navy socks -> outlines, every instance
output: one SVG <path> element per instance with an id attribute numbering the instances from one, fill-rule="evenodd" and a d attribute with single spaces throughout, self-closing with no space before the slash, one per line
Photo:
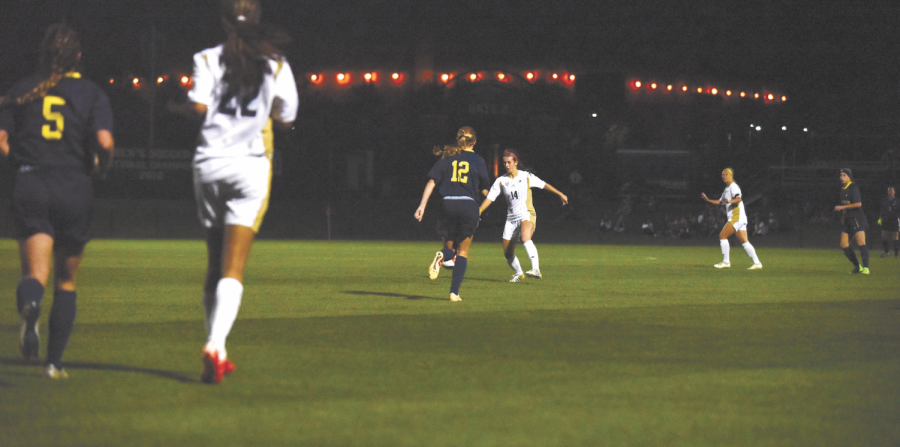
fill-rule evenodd
<path id="1" fill-rule="evenodd" d="M 76 313 L 77 292 L 73 291 L 68 291 L 56 290 L 49 317 L 49 337 L 47 351 L 47 363 L 53 364 L 57 369 L 61 369 L 61 359 L 72 331 L 74 324 Z"/>
<path id="2" fill-rule="evenodd" d="M 33 278 L 24 278 L 19 283 L 16 291 L 17 303 L 17 313 L 21 314 L 25 306 L 29 304 L 38 309 L 38 311 L 33 313 L 34 320 L 36 321 L 39 314 L 40 305 L 42 300 L 45 289 L 40 283 L 39 281 Z M 34 323 L 33 321 L 29 321 L 30 325 Z"/>
<path id="3" fill-rule="evenodd" d="M 457 255 L 455 265 L 453 269 L 452 276 L 452 280 L 451 284 L 450 293 L 454 294 L 459 295 L 459 290 L 464 278 L 467 265 L 467 258 L 459 255 Z"/>
<path id="4" fill-rule="evenodd" d="M 447 248 L 443 248 L 441 251 L 443 254 L 443 262 L 446 262 L 452 260 L 455 255 L 456 257 L 456 252 L 451 249 Z"/>
<path id="5" fill-rule="evenodd" d="M 845 247 L 847 248 L 843 248 L 844 254 L 858 270 L 860 266 L 854 251 L 849 247 Z"/>
<path id="6" fill-rule="evenodd" d="M 869 253 L 867 245 L 860 245 L 859 248 L 862 261 L 862 266 L 866 268 L 870 267 L 869 266 Z"/>

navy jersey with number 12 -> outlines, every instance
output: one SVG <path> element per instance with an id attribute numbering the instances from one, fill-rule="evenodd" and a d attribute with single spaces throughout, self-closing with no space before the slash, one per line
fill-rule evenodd
<path id="1" fill-rule="evenodd" d="M 486 164 L 482 157 L 470 150 L 464 150 L 451 157 L 443 158 L 437 162 L 428 174 L 429 178 L 434 180 L 439 193 L 443 197 L 469 197 L 478 202 L 480 191 L 484 190 L 489 183 Z"/>

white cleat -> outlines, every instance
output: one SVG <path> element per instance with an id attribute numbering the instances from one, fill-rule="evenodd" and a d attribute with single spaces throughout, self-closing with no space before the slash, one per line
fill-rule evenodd
<path id="1" fill-rule="evenodd" d="M 722 262 L 722 263 L 715 264 L 714 267 L 718 269 L 726 268 L 730 268 L 731 267 L 730 263 L 726 263 Z"/>
<path id="2" fill-rule="evenodd" d="M 45 368 L 44 375 L 48 378 L 55 380 L 63 380 L 68 379 L 68 375 L 65 369 L 58 369 L 52 364 L 48 364 Z"/>
<path id="3" fill-rule="evenodd" d="M 748 270 L 752 270 L 761 269 L 763 268 L 763 265 L 760 263 L 756 264 L 755 264 L 748 268 Z"/>
<path id="4" fill-rule="evenodd" d="M 524 280 L 525 276 L 524 274 L 515 274 L 511 277 L 513 278 L 509 281 L 512 283 L 516 283 L 520 282 Z"/>
<path id="5" fill-rule="evenodd" d="M 443 268 L 450 270 L 454 269 L 456 257 L 455 256 L 449 260 L 443 262 L 442 264 Z"/>
<path id="6" fill-rule="evenodd" d="M 525 275 L 538 279 L 542 279 L 542 277 L 541 272 L 537 269 L 533 269 L 526 272 L 525 271 Z"/>
<path id="7" fill-rule="evenodd" d="M 440 270 L 441 264 L 443 259 L 443 255 L 441 251 L 438 251 L 435 256 L 433 261 L 429 268 L 429 279 L 434 280 L 438 277 Z"/>
<path id="8" fill-rule="evenodd" d="M 461 297 L 458 295 L 450 292 L 449 299 L 452 302 L 458 301 L 462 301 Z"/>

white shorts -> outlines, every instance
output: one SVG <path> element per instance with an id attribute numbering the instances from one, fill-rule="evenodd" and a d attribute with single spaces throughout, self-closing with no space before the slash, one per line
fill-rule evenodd
<path id="1" fill-rule="evenodd" d="M 505 225 L 502 237 L 503 240 L 516 241 L 521 241 L 521 224 L 527 220 L 532 223 L 532 228 L 536 230 L 536 220 L 535 216 L 529 216 L 528 219 L 517 217 L 508 219 Z"/>
<path id="2" fill-rule="evenodd" d="M 747 228 L 747 222 L 739 221 L 738 222 L 734 222 L 733 225 L 735 232 L 737 232 Z"/>
<path id="3" fill-rule="evenodd" d="M 247 156 L 243 157 L 211 158 L 194 163 L 194 188 L 198 209 L 198 215 L 202 225 L 206 228 L 219 228 L 229 225 L 238 225 L 250 228 L 258 232 L 268 205 L 272 171 L 270 160 L 266 157 Z"/>

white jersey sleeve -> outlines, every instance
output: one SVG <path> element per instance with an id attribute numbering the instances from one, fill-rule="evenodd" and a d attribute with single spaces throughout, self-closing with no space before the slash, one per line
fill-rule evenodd
<path id="1" fill-rule="evenodd" d="M 265 75 L 257 96 L 242 103 L 237 97 L 227 97 L 227 86 L 223 81 L 225 68 L 222 62 L 223 45 L 200 51 L 194 57 L 193 87 L 187 95 L 190 100 L 207 106 L 195 159 L 203 159 L 211 157 L 261 156 L 266 153 L 262 132 L 270 116 L 279 121 L 292 122 L 296 117 L 299 101 L 293 74 L 287 61 L 283 59 L 269 59 L 270 72 Z"/>
<path id="2" fill-rule="evenodd" d="M 486 198 L 494 203 L 502 191 L 501 188 L 501 179 L 503 178 L 502 176 L 497 178 L 491 187 Z"/>

